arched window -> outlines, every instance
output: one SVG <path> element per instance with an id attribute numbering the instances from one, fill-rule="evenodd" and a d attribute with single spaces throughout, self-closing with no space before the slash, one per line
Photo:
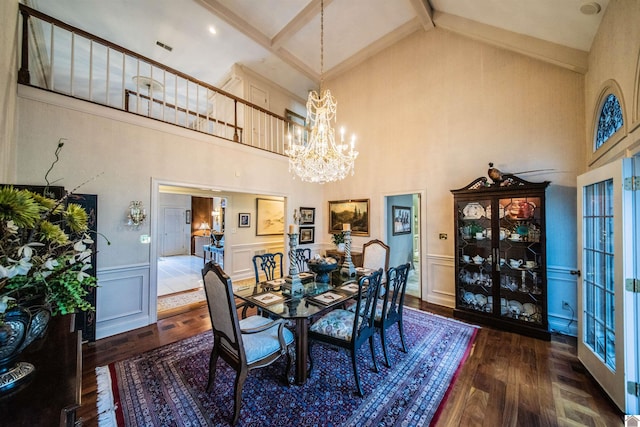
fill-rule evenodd
<path id="1" fill-rule="evenodd" d="M 613 135 L 623 126 L 623 116 L 621 107 L 617 97 L 613 94 L 609 94 L 606 98 L 602 106 L 598 120 L 595 142 L 595 151 L 599 148 Z"/>

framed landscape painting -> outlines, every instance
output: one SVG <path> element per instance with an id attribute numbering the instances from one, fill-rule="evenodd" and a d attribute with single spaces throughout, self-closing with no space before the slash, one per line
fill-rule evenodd
<path id="1" fill-rule="evenodd" d="M 314 227 L 300 227 L 300 244 L 305 244 L 314 243 L 314 237 L 315 231 Z"/>
<path id="2" fill-rule="evenodd" d="M 256 236 L 276 235 L 280 235 L 284 234 L 284 200 L 265 199 L 257 198 L 256 201 Z"/>
<path id="3" fill-rule="evenodd" d="M 334 234 L 342 232 L 343 228 L 343 224 L 351 224 L 351 236 L 369 236 L 369 199 L 361 199 L 357 200 L 329 201 L 329 233 Z"/>
<path id="4" fill-rule="evenodd" d="M 411 207 L 393 206 L 392 207 L 393 227 L 393 235 L 410 234 L 411 232 Z"/>

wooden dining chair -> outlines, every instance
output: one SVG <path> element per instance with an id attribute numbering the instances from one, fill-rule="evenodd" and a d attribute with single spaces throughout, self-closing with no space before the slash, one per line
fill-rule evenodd
<path id="1" fill-rule="evenodd" d="M 249 372 L 254 369 L 268 366 L 285 354 L 287 361 L 283 380 L 288 385 L 288 373 L 291 366 L 291 358 L 289 352 L 289 345 L 295 340 L 291 331 L 284 327 L 285 323 L 282 319 L 273 321 L 267 318 L 255 315 L 239 320 L 233 292 L 231 280 L 217 264 L 209 261 L 202 270 L 202 274 L 214 339 L 209 365 L 209 376 L 206 390 L 210 392 L 215 382 L 216 371 L 218 358 L 222 358 L 228 365 L 236 371 L 234 395 L 234 411 L 232 425 L 236 424 L 239 418 L 242 401 L 242 389 Z"/>
<path id="2" fill-rule="evenodd" d="M 310 271 L 307 263 L 311 256 L 311 248 L 296 248 L 295 259 L 296 265 L 298 268 L 298 273 Z"/>
<path id="3" fill-rule="evenodd" d="M 404 301 L 409 271 L 410 271 L 410 262 L 396 267 L 390 268 L 387 272 L 386 292 L 377 302 L 377 308 L 374 323 L 376 328 L 380 333 L 384 356 L 387 367 L 391 367 L 388 356 L 387 344 L 386 340 L 387 336 L 385 331 L 393 325 L 397 323 L 403 352 L 407 352 L 405 341 L 403 326 L 403 313 Z"/>
<path id="4" fill-rule="evenodd" d="M 374 322 L 376 306 L 380 288 L 382 273 L 382 268 L 367 276 L 362 276 L 358 282 L 358 289 L 354 311 L 340 308 L 333 310 L 316 320 L 310 327 L 308 333 L 308 352 L 310 364 L 309 374 L 313 368 L 312 351 L 312 343 L 323 343 L 346 349 L 350 352 L 357 393 L 361 397 L 363 393 L 358 372 L 357 357 L 357 351 L 365 342 L 369 341 L 375 372 L 378 372 L 374 343 L 375 327 Z"/>
<path id="5" fill-rule="evenodd" d="M 283 253 L 279 252 L 274 253 L 268 253 L 256 255 L 252 258 L 254 269 L 256 283 L 261 282 L 261 273 L 265 275 L 267 281 L 278 278 L 282 278 L 284 274 L 283 269 Z"/>
<path id="6" fill-rule="evenodd" d="M 374 239 L 367 242 L 363 245 L 363 268 L 369 269 L 374 271 L 381 268 L 383 269 L 382 283 L 386 282 L 386 273 L 389 268 L 390 247 L 380 240 Z"/>

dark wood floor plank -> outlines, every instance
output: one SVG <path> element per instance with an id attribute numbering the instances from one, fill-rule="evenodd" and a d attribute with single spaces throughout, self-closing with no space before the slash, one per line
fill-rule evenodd
<path id="1" fill-rule="evenodd" d="M 606 427 L 623 426 L 622 416 L 577 361 L 575 338 L 556 335 L 548 342 L 483 327 L 479 330 L 471 354 L 461 370 L 437 423 L 437 427 L 466 426 L 581 426 L 590 425 Z M 105 339 L 83 347 L 83 379 L 82 406 L 78 412 L 86 427 L 97 427 L 96 403 L 97 391 L 95 368 L 210 330 L 209 313 L 205 307 L 160 320 L 157 324 Z M 409 297 L 406 305 L 452 318 L 452 309 L 421 302 Z"/>

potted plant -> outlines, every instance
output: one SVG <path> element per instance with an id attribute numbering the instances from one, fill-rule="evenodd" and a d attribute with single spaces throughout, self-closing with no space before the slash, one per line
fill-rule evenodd
<path id="1" fill-rule="evenodd" d="M 332 236 L 332 240 L 338 251 L 343 252 L 345 248 L 344 247 L 344 234 L 341 230 L 341 232 L 333 234 Z"/>
<path id="2" fill-rule="evenodd" d="M 88 288 L 96 286 L 96 279 L 87 272 L 91 267 L 91 259 L 94 242 L 87 232 L 88 214 L 79 204 L 67 203 L 67 196 L 57 199 L 49 198 L 25 189 L 18 189 L 11 186 L 1 186 L 0 191 L 0 394 L 13 388 L 31 374 L 35 368 L 31 365 L 15 361 L 20 353 L 32 342 L 43 335 L 50 317 L 95 309 L 84 298 L 88 293 Z"/>

